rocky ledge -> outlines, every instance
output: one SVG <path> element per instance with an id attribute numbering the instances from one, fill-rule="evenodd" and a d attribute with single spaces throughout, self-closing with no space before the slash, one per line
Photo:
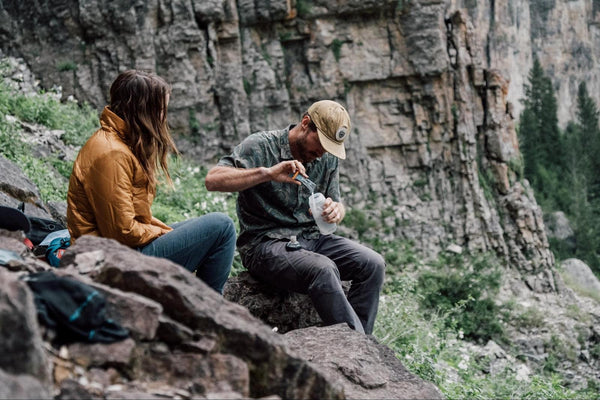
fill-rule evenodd
<path id="1" fill-rule="evenodd" d="M 0 398 L 95 398 L 99 399 L 156 398 L 304 398 L 443 398 L 437 388 L 408 372 L 389 349 L 371 336 L 360 335 L 344 325 L 296 329 L 282 335 L 255 317 L 245 308 L 222 297 L 186 270 L 167 260 L 145 256 L 112 240 L 94 237 L 81 237 L 64 255 L 59 268 L 54 268 L 35 258 L 23 243 L 19 233 L 0 231 L 0 248 L 17 253 L 22 258 L 13 260 L 0 267 L 0 327 L 1 333 Z M 67 276 L 92 286 L 106 298 L 108 316 L 130 331 L 128 339 L 111 343 L 61 343 L 56 332 L 38 323 L 32 292 L 20 276 L 48 269 L 60 276 Z"/>

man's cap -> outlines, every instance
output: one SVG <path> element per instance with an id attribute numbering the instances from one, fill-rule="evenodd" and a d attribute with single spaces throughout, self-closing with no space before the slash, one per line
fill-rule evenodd
<path id="1" fill-rule="evenodd" d="M 31 224 L 29 220 L 26 215 L 19 210 L 15 208 L 3 206 L 0 206 L 0 228 L 12 231 L 22 230 L 25 234 L 29 232 L 31 228 Z"/>
<path id="2" fill-rule="evenodd" d="M 351 123 L 349 115 L 345 108 L 338 103 L 330 100 L 321 100 L 311 105 L 307 112 L 313 123 L 315 124 L 321 144 L 326 151 L 341 159 L 346 159 L 346 154 L 343 142 L 351 131 Z"/>

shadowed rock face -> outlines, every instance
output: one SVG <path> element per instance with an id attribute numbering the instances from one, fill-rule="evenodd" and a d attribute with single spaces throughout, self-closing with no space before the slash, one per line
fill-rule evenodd
<path id="1" fill-rule="evenodd" d="M 282 398 L 322 398 L 341 399 L 355 397 L 345 387 L 343 370 L 339 378 L 311 363 L 310 343 L 301 352 L 289 349 L 288 340 L 251 315 L 247 309 L 227 300 L 183 268 L 165 259 L 145 256 L 112 240 L 88 236 L 81 237 L 67 251 L 61 260 L 60 268 L 53 268 L 35 259 L 22 242 L 19 233 L 0 232 L 0 249 L 9 249 L 22 257 L 10 262 L 10 270 L 0 265 L 0 325 L 2 358 L 0 369 L 0 398 L 48 398 L 50 393 L 59 393 L 58 398 L 183 398 L 203 396 L 210 398 L 241 398 L 271 396 Z M 114 343 L 61 343 L 60 332 L 38 324 L 32 294 L 25 282 L 18 279 L 20 275 L 41 269 L 53 271 L 57 275 L 79 280 L 97 289 L 106 298 L 106 315 L 130 331 L 130 337 Z M 398 363 L 391 368 L 387 364 L 368 372 L 394 383 L 399 376 L 406 384 L 405 389 L 393 385 L 395 391 L 381 392 L 380 384 L 363 387 L 366 393 L 376 390 L 371 397 L 384 393 L 386 398 L 406 398 L 417 392 L 413 384 L 420 382 L 428 393 L 429 385 L 409 373 Z M 359 345 L 373 354 L 378 354 L 385 347 L 371 339 Z M 322 333 L 332 341 L 354 332 L 348 330 Z M 340 365 L 354 359 L 351 352 L 339 361 Z M 285 306 L 279 312 L 286 313 Z"/>
<path id="2" fill-rule="evenodd" d="M 291 330 L 321 325 L 321 320 L 308 296 L 283 290 L 279 290 L 252 278 L 248 272 L 243 272 L 235 277 L 230 277 L 225 287 L 223 296 L 228 300 L 240 304 L 249 310 L 251 314 L 258 318 L 271 327 L 276 328 L 279 333 L 285 333 Z"/>

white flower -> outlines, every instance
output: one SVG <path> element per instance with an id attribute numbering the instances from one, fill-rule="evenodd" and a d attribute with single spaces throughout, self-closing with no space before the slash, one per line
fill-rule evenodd
<path id="1" fill-rule="evenodd" d="M 458 335 L 459 338 L 462 339 L 464 338 L 464 332 L 461 330 L 459 330 Z"/>
<path id="2" fill-rule="evenodd" d="M 466 370 L 468 367 L 467 361 L 463 359 L 463 360 L 460 361 L 458 365 L 458 368 L 462 370 Z"/>

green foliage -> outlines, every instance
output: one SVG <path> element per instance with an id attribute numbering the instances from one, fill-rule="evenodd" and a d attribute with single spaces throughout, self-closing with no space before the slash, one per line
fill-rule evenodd
<path id="1" fill-rule="evenodd" d="M 71 61 L 61 61 L 56 64 L 57 70 L 62 72 L 65 71 L 73 71 L 77 70 L 77 65 L 75 62 Z"/>
<path id="2" fill-rule="evenodd" d="M 467 335 L 461 331 L 459 314 L 466 312 L 469 302 L 459 301 L 453 306 L 446 304 L 436 310 L 422 307 L 421 302 L 431 300 L 432 288 L 423 287 L 418 275 L 424 267 L 416 257 L 412 262 L 414 268 L 400 271 L 396 269 L 388 270 L 374 332 L 380 342 L 390 347 L 405 367 L 423 379 L 434 383 L 448 399 L 564 399 L 568 398 L 591 399 L 597 398 L 596 382 L 588 382 L 588 388 L 576 392 L 568 389 L 559 374 L 542 370 L 533 371 L 530 382 L 518 379 L 515 365 L 509 365 L 503 370 L 489 374 L 489 358 L 472 355 L 468 350 L 469 346 L 465 341 Z M 483 274 L 489 274 L 495 267 L 484 268 L 483 264 L 496 265 L 494 260 L 484 261 L 486 256 L 442 256 L 434 266 L 441 270 L 444 266 L 453 266 L 456 270 L 467 269 L 466 277 L 474 271 L 481 268 Z M 520 315 L 523 320 L 533 324 L 540 323 L 539 313 L 532 309 L 528 309 Z M 569 352 L 555 339 L 549 348 L 555 352 Z M 478 283 L 471 279 L 473 286 L 496 286 Z M 487 277 L 481 281 L 490 281 Z M 440 270 L 439 275 L 445 273 Z"/>
<path id="3" fill-rule="evenodd" d="M 521 313 L 516 315 L 514 319 L 515 325 L 520 327 L 526 329 L 540 328 L 544 326 L 544 315 L 538 310 L 534 308 L 530 307 Z"/>
<path id="4" fill-rule="evenodd" d="M 309 15 L 311 11 L 312 7 L 312 0 L 297 0 L 296 3 L 296 7 L 297 13 L 299 17 L 305 17 Z"/>
<path id="5" fill-rule="evenodd" d="M 505 341 L 503 328 L 499 321 L 501 310 L 495 303 L 495 296 L 499 289 L 501 277 L 498 262 L 491 256 L 480 256 L 470 259 L 466 259 L 461 255 L 442 255 L 432 270 L 423 272 L 419 278 L 419 286 L 424 293 L 421 303 L 424 308 L 430 310 L 440 310 L 449 315 L 447 322 L 451 325 L 456 324 L 464 333 L 465 337 L 475 341 L 484 343 L 491 339 L 498 341 Z"/>
<path id="6" fill-rule="evenodd" d="M 196 136 L 200 134 L 201 132 L 200 124 L 196 116 L 195 110 L 191 107 L 188 111 L 188 122 L 189 126 L 192 136 Z"/>
<path id="7" fill-rule="evenodd" d="M 564 173 L 565 161 L 564 141 L 558 126 L 557 109 L 557 104 L 550 78 L 546 76 L 538 59 L 534 58 L 533 66 L 528 76 L 528 83 L 524 85 L 525 89 L 524 109 L 520 117 L 519 132 L 519 138 L 524 160 L 524 173 L 535 191 L 537 200 L 548 209 L 564 209 L 568 204 L 568 194 L 561 190 L 561 178 Z"/>
<path id="8" fill-rule="evenodd" d="M 522 155 L 521 155 L 511 158 L 508 162 L 508 166 L 512 172 L 513 171 L 517 176 L 517 179 L 521 180 L 520 179 L 524 178 L 524 161 Z"/>
<path id="9" fill-rule="evenodd" d="M 344 219 L 344 224 L 355 229 L 359 236 L 359 238 L 363 237 L 369 230 L 376 226 L 376 223 L 368 218 L 368 217 L 364 211 L 355 209 L 348 210 Z"/>
<path id="10" fill-rule="evenodd" d="M 239 232 L 239 226 L 235 209 L 236 194 L 209 192 L 204 185 L 207 169 L 196 164 L 189 160 L 181 159 L 175 160 L 171 159 L 169 169 L 175 186 L 171 189 L 165 185 L 159 185 L 152 209 L 152 214 L 159 219 L 168 224 L 172 224 L 212 212 L 222 212 L 229 215 L 234 221 Z M 237 275 L 243 268 L 237 251 L 232 269 L 232 275 Z"/>
<path id="11" fill-rule="evenodd" d="M 253 90 L 252 84 L 245 78 L 243 79 L 243 83 L 244 89 L 246 94 L 249 95 L 252 93 L 252 88 Z"/>
<path id="12" fill-rule="evenodd" d="M 331 46 L 332 51 L 337 62 L 339 62 L 341 55 L 341 50 L 343 43 L 344 42 L 336 38 L 332 41 Z"/>
<path id="13" fill-rule="evenodd" d="M 576 257 L 585 261 L 598 277 L 600 274 L 600 173 L 600 156 L 600 128 L 599 124 L 600 114 L 595 103 L 588 93 L 585 81 L 579 85 L 577 100 L 577 121 L 569 123 L 563 136 L 557 128 L 557 105 L 550 79 L 546 77 L 539 61 L 535 59 L 525 87 L 526 96 L 519 126 L 519 137 L 524 160 L 524 176 L 530 181 L 538 201 L 545 213 L 560 210 L 565 212 L 572 224 L 575 234 L 575 242 L 564 242 L 554 239 L 550 239 L 551 247 L 557 259 Z"/>
<path id="14" fill-rule="evenodd" d="M 86 104 L 80 105 L 70 100 L 63 104 L 52 95 L 44 93 L 29 95 L 15 92 L 8 87 L 4 81 L 4 66 L 0 66 L 0 132 L 0 154 L 18 165 L 39 189 L 42 200 L 47 201 L 65 201 L 68 182 L 72 166 L 70 162 L 59 160 L 56 156 L 52 155 L 46 159 L 38 158 L 32 155 L 30 145 L 24 143 L 19 133 L 17 124 L 8 121 L 6 115 L 12 115 L 23 121 L 43 125 L 50 129 L 65 130 L 62 139 L 66 144 L 81 145 L 97 128 L 98 120 L 97 113 Z"/>

